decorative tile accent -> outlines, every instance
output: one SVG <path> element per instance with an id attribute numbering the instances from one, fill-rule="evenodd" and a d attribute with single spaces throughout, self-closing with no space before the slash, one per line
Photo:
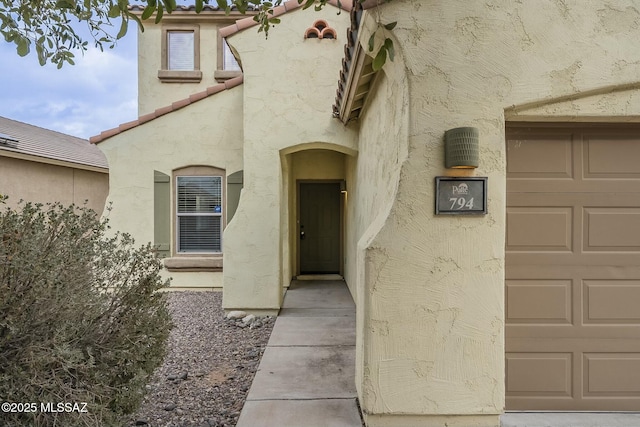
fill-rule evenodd
<path id="1" fill-rule="evenodd" d="M 308 28 L 305 32 L 304 38 L 307 39 L 311 38 L 324 39 L 337 39 L 337 34 L 335 29 L 331 28 L 325 20 L 319 19 L 314 22 L 313 26 Z"/>

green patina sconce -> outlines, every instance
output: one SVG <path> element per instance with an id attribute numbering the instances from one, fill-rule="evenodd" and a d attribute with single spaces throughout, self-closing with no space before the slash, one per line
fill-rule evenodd
<path id="1" fill-rule="evenodd" d="M 446 131 L 444 136 L 445 142 L 445 164 L 446 168 L 456 168 L 460 169 L 475 168 L 479 167 L 479 130 L 474 127 L 462 127 L 451 129 Z"/>

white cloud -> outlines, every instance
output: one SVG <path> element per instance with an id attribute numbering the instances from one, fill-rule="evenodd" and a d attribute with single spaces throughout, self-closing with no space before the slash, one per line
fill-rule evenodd
<path id="1" fill-rule="evenodd" d="M 0 116 L 85 138 L 89 137 L 128 121 L 134 120 L 137 116 L 137 60 L 135 31 L 131 31 L 128 36 L 121 40 L 115 49 L 107 49 L 103 52 L 93 46 L 83 55 L 77 54 L 75 66 L 64 65 L 61 71 L 50 65 L 40 67 L 34 54 L 20 59 L 12 45 L 0 40 L 0 75 L 3 81 L 3 86 L 0 92 Z"/>

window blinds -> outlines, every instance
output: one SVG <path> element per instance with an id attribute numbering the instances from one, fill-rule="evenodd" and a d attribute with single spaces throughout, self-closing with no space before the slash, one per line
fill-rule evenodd
<path id="1" fill-rule="evenodd" d="M 167 66 L 169 70 L 178 70 L 189 71 L 194 70 L 194 31 L 167 31 L 167 44 L 168 50 L 167 54 L 168 62 Z"/>
<path id="2" fill-rule="evenodd" d="M 183 176 L 177 178 L 177 216 L 178 252 L 221 252 L 222 227 L 222 177 L 217 176 L 205 176 L 189 177 Z"/>
<path id="3" fill-rule="evenodd" d="M 226 41 L 223 41 L 223 69 L 229 71 L 240 71 L 241 69 Z"/>

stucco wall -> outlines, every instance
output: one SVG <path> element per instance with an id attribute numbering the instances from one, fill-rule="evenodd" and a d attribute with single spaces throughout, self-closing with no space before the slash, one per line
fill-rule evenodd
<path id="1" fill-rule="evenodd" d="M 283 184 L 289 173 L 284 171 L 281 159 L 282 151 L 303 144 L 320 143 L 333 144 L 334 149 L 355 151 L 355 132 L 345 128 L 330 116 L 335 95 L 337 76 L 343 53 L 345 27 L 349 24 L 347 13 L 335 14 L 338 10 L 328 5 L 322 12 L 298 9 L 281 16 L 282 22 L 270 34 L 267 40 L 251 28 L 229 37 L 229 43 L 239 52 L 244 68 L 244 127 L 245 131 L 244 158 L 244 187 L 236 214 L 226 231 L 227 248 L 232 255 L 225 259 L 224 292 L 223 304 L 225 308 L 232 308 L 276 310 L 280 307 L 283 285 L 290 279 L 282 266 L 288 264 L 289 248 L 283 248 L 289 240 L 288 229 L 288 183 Z M 303 39 L 305 32 L 317 19 L 324 19 L 337 30 L 338 40 Z"/>
<path id="2" fill-rule="evenodd" d="M 103 212 L 108 191 L 108 174 L 20 159 L 0 156 L 0 169 L 2 173 L 2 181 L 0 185 L 0 194 L 9 196 L 7 206 L 16 207 L 20 199 L 27 201 L 40 203 L 59 202 L 65 205 L 75 204 L 82 207 L 87 200 L 87 206 L 99 214 Z"/>
<path id="3" fill-rule="evenodd" d="M 384 328 L 384 323 L 370 316 L 370 304 L 365 265 L 365 258 L 372 239 L 378 233 L 389 213 L 396 195 L 401 165 L 406 160 L 408 139 L 408 105 L 409 101 L 408 84 L 401 57 L 396 57 L 395 61 L 388 64 L 384 71 L 379 73 L 371 90 L 365 111 L 359 122 L 359 156 L 347 158 L 346 242 L 345 240 L 347 262 L 345 273 L 345 279 L 356 302 L 357 312 L 357 346 L 356 383 L 360 396 L 364 396 L 365 373 L 363 369 L 366 365 L 364 359 L 369 354 L 367 333 Z"/>
<path id="4" fill-rule="evenodd" d="M 395 47 L 403 53 L 410 96 L 409 107 L 408 158 L 402 165 L 397 193 L 387 219 L 366 248 L 363 297 L 358 300 L 358 311 L 364 309 L 363 335 L 360 397 L 369 425 L 404 425 L 418 415 L 433 416 L 431 425 L 444 425 L 446 414 L 488 414 L 473 420 L 474 425 L 498 425 L 498 419 L 487 415 L 501 413 L 504 403 L 503 289 L 504 285 L 505 174 L 504 120 L 506 109 L 515 118 L 521 105 L 540 120 L 558 114 L 586 120 L 600 114 L 601 120 L 622 121 L 631 110 L 617 102 L 628 98 L 637 104 L 637 95 L 602 96 L 595 111 L 586 107 L 589 102 L 571 101 L 572 97 L 637 87 L 640 48 L 634 40 L 640 27 L 640 14 L 634 1 L 609 1 L 587 7 L 580 1 L 513 2 L 508 0 L 457 2 L 398 0 L 380 8 L 382 23 L 397 21 Z M 478 217 L 434 216 L 434 176 L 488 176 L 488 215 Z M 467 172 L 444 169 L 443 132 L 459 126 L 474 126 L 480 129 L 480 168 Z M 569 103 L 575 109 L 546 107 L 558 100 Z M 369 106 L 370 110 L 387 99 L 380 97 Z M 362 157 L 364 128 L 359 142 Z M 405 418 L 389 414 L 408 414 Z"/>
<path id="5" fill-rule="evenodd" d="M 200 15 L 177 12 L 170 16 L 165 14 L 162 23 L 157 25 L 152 22 L 145 22 L 145 32 L 138 32 L 138 114 L 142 115 L 152 112 L 156 109 L 164 107 L 176 101 L 187 98 L 192 94 L 203 91 L 208 87 L 216 85 L 215 72 L 218 67 L 218 29 L 234 22 L 234 18 L 229 18 L 225 21 L 224 12 L 215 13 L 211 12 L 204 12 Z M 200 34 L 200 69 L 202 73 L 202 79 L 198 82 L 179 83 L 175 82 L 163 82 L 158 77 L 158 72 L 161 68 L 162 62 L 161 46 L 163 26 L 175 25 L 198 25 Z"/>
<path id="6" fill-rule="evenodd" d="M 154 242 L 154 170 L 170 176 L 174 169 L 192 165 L 210 166 L 225 170 L 227 176 L 242 169 L 242 85 L 221 92 L 122 133 L 97 145 L 105 154 L 111 166 L 109 202 L 113 202 L 113 209 L 108 215 L 112 229 L 130 233 L 139 243 Z M 221 287 L 221 272 L 192 272 L 166 274 L 175 278 L 171 286 L 184 288 L 197 287 Z M 171 204 L 175 203 L 172 194 Z"/>

